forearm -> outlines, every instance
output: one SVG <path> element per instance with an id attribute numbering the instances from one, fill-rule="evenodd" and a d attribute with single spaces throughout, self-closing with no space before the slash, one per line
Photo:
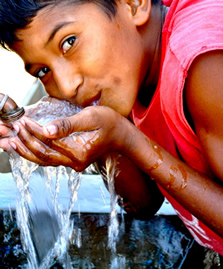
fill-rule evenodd
<path id="1" fill-rule="evenodd" d="M 97 161 L 98 170 L 103 176 L 106 159 L 112 157 L 116 162 L 116 173 L 114 179 L 115 192 L 119 195 L 119 203 L 122 208 L 129 214 L 136 218 L 144 219 L 148 219 L 152 217 L 158 210 L 162 204 L 164 199 L 162 195 L 155 182 L 150 180 L 149 176 L 142 171 L 130 160 L 128 158 L 117 153 L 113 153 L 105 155 Z M 108 188 L 107 179 L 103 177 L 106 187 Z"/>
<path id="2" fill-rule="evenodd" d="M 213 230 L 221 236 L 223 236 L 223 207 L 216 206 L 223 197 L 223 189 L 221 185 L 216 184 L 213 180 L 198 173 L 182 162 L 171 155 L 154 142 L 148 138 L 132 124 L 118 113 L 109 108 L 100 106 L 86 108 L 76 115 L 68 118 L 53 122 L 55 133 L 45 137 L 45 132 L 47 135 L 47 128 L 38 126 L 29 120 L 26 120 L 25 127 L 21 125 L 19 135 L 26 147 L 30 150 L 31 154 L 25 150 L 17 152 L 22 156 L 38 163 L 42 160 L 43 150 L 49 165 L 53 165 L 61 164 L 73 167 L 77 171 L 83 169 L 89 164 L 97 160 L 103 155 L 112 151 L 120 152 L 123 156 L 127 156 L 136 166 L 150 176 L 184 207 Z M 45 147 L 45 143 L 49 143 L 53 138 L 55 143 L 50 142 L 49 146 L 53 146 L 53 150 L 49 151 L 49 147 Z M 70 136 L 74 131 L 76 135 Z M 36 143 L 41 146 L 36 148 Z M 38 159 L 33 159 L 36 155 Z M 44 165 L 48 164 L 45 160 Z M 20 148 L 18 143 L 18 149 Z"/>
<path id="3" fill-rule="evenodd" d="M 215 182 L 210 178 L 198 173 L 180 160 L 174 157 L 162 148 L 156 143 L 147 137 L 141 132 L 139 130 L 132 126 L 130 131 L 131 135 L 130 139 L 126 139 L 127 143 L 124 149 L 126 155 L 139 167 L 144 171 L 169 193 L 174 198 L 184 207 L 223 238 L 223 207 L 219 206 L 215 206 L 220 203 L 218 202 L 223 200 L 223 187 Z"/>

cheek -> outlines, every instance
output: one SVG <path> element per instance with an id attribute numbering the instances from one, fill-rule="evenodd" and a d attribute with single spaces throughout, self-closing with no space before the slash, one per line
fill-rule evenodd
<path id="1" fill-rule="evenodd" d="M 46 85 L 43 86 L 45 86 L 45 90 L 49 96 L 54 97 L 59 99 L 63 98 L 62 97 L 59 92 L 57 88 L 57 86 L 53 79 L 50 79 Z"/>
<path id="2" fill-rule="evenodd" d="M 128 116 L 131 111 L 132 108 L 135 100 L 134 99 L 134 95 L 133 97 L 131 91 L 127 91 L 127 90 L 120 87 L 115 89 L 113 87 L 113 90 L 109 89 L 105 90 L 104 93 L 105 93 L 103 96 L 103 105 L 111 107 L 113 109 L 119 113 L 124 116 Z"/>
<path id="3" fill-rule="evenodd" d="M 81 52 L 80 51 L 79 60 L 80 58 L 79 64 L 81 64 L 82 70 L 84 70 L 87 75 L 97 78 L 103 78 L 108 77 L 109 73 L 110 75 L 110 80 L 112 79 L 111 75 L 115 76 L 120 73 L 117 73 L 117 67 L 121 63 L 117 61 L 117 58 L 120 59 L 120 57 L 117 57 L 117 51 L 114 55 L 113 53 L 113 49 L 109 44 L 109 42 L 104 40 L 101 36 L 102 36 L 102 32 L 101 34 L 96 35 L 97 37 L 95 41 L 95 36 L 92 37 L 92 42 L 85 42 L 84 46 Z M 116 80 L 116 78 L 113 79 Z"/>
<path id="4" fill-rule="evenodd" d="M 116 76 L 116 77 L 113 78 L 113 81 L 115 86 L 119 86 L 121 83 L 121 78 Z"/>

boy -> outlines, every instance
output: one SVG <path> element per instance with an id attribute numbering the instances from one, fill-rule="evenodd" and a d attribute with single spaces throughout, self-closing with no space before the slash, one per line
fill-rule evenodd
<path id="1" fill-rule="evenodd" d="M 102 166 L 107 155 L 118 155 L 120 173 L 115 178 L 116 191 L 123 198 L 125 210 L 140 217 L 153 214 L 161 204 L 162 198 L 154 183 L 158 185 L 160 190 L 168 199 L 197 242 L 223 255 L 223 208 L 221 204 L 223 198 L 222 147 L 223 142 L 222 111 L 223 96 L 221 92 L 223 87 L 223 79 L 218 70 L 223 70 L 223 46 L 222 19 L 223 1 L 201 0 L 203 1 L 175 0 L 165 2 L 170 8 L 160 3 L 152 3 L 148 0 L 94 1 L 75 0 L 37 1 L 20 1 L 18 5 L 12 0 L 1 2 L 0 14 L 1 26 L 0 40 L 2 45 L 11 49 L 20 55 L 24 62 L 27 71 L 41 80 L 50 96 L 60 99 L 64 99 L 86 108 L 75 116 L 53 122 L 43 128 L 26 117 L 13 125 L 19 137 L 8 138 L 9 130 L 2 124 L 0 131 L 2 135 L 0 147 L 6 150 L 14 149 L 25 158 L 43 165 L 65 165 L 80 171 L 96 160 Z"/>

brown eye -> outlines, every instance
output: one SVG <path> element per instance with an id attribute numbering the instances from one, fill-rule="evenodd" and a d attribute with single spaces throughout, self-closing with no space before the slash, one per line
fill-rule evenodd
<path id="1" fill-rule="evenodd" d="M 75 42 L 76 41 L 76 37 L 74 36 L 72 36 L 68 38 L 62 43 L 61 49 L 62 47 L 63 54 L 66 54 L 71 48 Z"/>
<path id="2" fill-rule="evenodd" d="M 41 79 L 42 78 L 50 71 L 50 69 L 46 67 L 44 67 L 40 69 L 36 72 L 35 77 L 36 75 L 36 77 Z"/>

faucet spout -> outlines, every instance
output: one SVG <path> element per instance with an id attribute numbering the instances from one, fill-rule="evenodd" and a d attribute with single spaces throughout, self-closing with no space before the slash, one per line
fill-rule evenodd
<path id="1" fill-rule="evenodd" d="M 12 99 L 7 95 L 0 93 L 0 120 L 5 123 L 8 123 L 13 122 L 19 119 L 24 115 L 25 111 L 23 107 L 18 107 L 18 106 L 13 99 Z"/>

